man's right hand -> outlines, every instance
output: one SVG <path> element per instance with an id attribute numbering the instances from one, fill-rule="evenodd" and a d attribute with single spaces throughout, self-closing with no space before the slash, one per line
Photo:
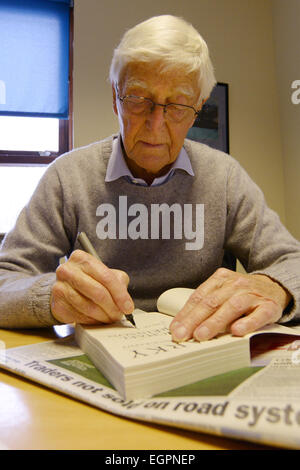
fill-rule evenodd
<path id="1" fill-rule="evenodd" d="M 134 303 L 127 290 L 129 279 L 128 275 L 123 271 L 108 268 L 106 265 L 91 255 L 81 250 L 75 250 L 67 261 L 59 266 L 56 271 L 56 281 L 53 286 L 50 301 L 52 315 L 61 323 L 72 323 L 95 324 L 100 322 L 105 323 L 111 323 L 120 320 L 123 315 L 132 313 L 134 307 Z"/>

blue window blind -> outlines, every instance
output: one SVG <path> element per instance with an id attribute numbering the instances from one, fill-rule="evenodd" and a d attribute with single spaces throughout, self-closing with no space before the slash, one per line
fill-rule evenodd
<path id="1" fill-rule="evenodd" d="M 63 119 L 68 119 L 69 77 L 69 12 L 71 4 L 71 0 L 0 0 L 0 115 L 47 117 Z"/>

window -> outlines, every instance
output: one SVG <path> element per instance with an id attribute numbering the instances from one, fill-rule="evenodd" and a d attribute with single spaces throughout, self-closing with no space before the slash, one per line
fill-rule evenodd
<path id="1" fill-rule="evenodd" d="M 71 117 L 67 120 L 62 120 L 55 118 L 23 117 L 15 116 L 0 116 L 0 164 L 47 164 L 53 161 L 58 156 L 72 148 L 72 122 Z"/>
<path id="2" fill-rule="evenodd" d="M 48 164 L 61 154 L 72 148 L 72 82 L 73 6 L 71 0 L 0 0 L 0 42 L 1 46 L 0 63 L 0 198 L 1 202 L 0 221 L 0 233 L 6 232 L 12 227 L 21 208 L 26 204 Z"/>
<path id="3" fill-rule="evenodd" d="M 0 42 L 1 46 L 0 67 L 0 163 L 16 164 L 21 163 L 48 163 L 72 147 L 72 125 L 71 121 L 72 111 L 72 61 L 73 23 L 73 8 L 70 0 L 2 0 L 0 4 Z M 52 135 L 53 142 L 50 144 L 47 138 L 41 143 L 42 135 Z M 22 137 L 22 129 L 27 131 Z"/>

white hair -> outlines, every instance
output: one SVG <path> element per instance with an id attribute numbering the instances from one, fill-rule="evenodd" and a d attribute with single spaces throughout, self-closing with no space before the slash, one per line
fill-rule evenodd
<path id="1" fill-rule="evenodd" d="M 207 44 L 193 26 L 181 18 L 170 15 L 163 15 L 151 18 L 137 25 L 126 32 L 117 48 L 115 49 L 110 69 L 110 77 L 111 83 L 117 85 L 121 79 L 122 73 L 128 64 L 142 62 L 158 62 L 162 64 L 162 69 L 165 70 L 175 69 L 183 66 L 187 73 L 194 73 L 198 74 L 198 80 L 200 95 L 200 100 L 208 98 L 216 82 L 213 67 L 209 55 Z"/>

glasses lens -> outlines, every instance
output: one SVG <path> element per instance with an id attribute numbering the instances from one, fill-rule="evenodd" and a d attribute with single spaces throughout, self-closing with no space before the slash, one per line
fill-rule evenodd
<path id="1" fill-rule="evenodd" d="M 142 97 L 130 96 L 128 96 L 123 99 L 123 103 L 126 111 L 133 114 L 142 114 L 146 112 L 152 108 L 152 102 Z"/>
<path id="2" fill-rule="evenodd" d="M 188 117 L 192 117 L 192 114 L 194 114 L 194 110 L 191 108 L 187 106 L 181 105 L 171 104 L 166 106 L 166 115 L 171 119 L 176 122 L 180 122 L 188 118 Z"/>
<path id="3" fill-rule="evenodd" d="M 152 100 L 147 98 L 129 95 L 121 99 L 124 109 L 128 114 L 138 115 L 147 114 L 153 111 L 155 104 Z M 169 104 L 165 105 L 156 104 L 158 106 L 163 106 L 166 118 L 175 122 L 180 122 L 188 118 L 191 118 L 195 113 L 194 109 L 188 106 L 177 104 Z"/>

